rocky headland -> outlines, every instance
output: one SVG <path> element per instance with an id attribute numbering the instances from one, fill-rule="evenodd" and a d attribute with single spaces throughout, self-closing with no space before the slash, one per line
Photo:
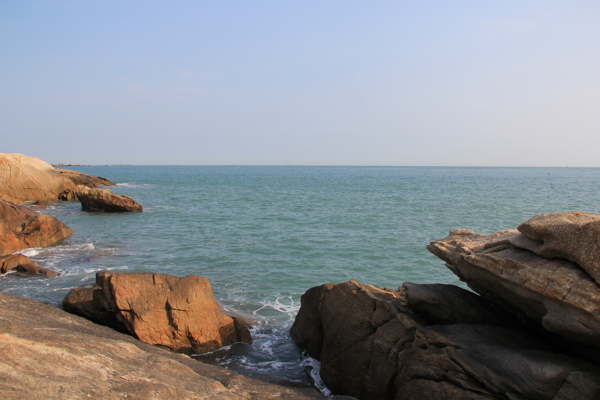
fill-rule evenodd
<path id="1" fill-rule="evenodd" d="M 517 230 L 506 230 L 483 236 L 466 229 L 452 230 L 447 238 L 431 242 L 426 248 L 446 262 L 446 266 L 475 292 L 450 285 L 423 285 L 406 283 L 397 290 L 382 289 L 352 281 L 339 284 L 327 284 L 310 289 L 302 296 L 302 306 L 290 333 L 297 344 L 322 363 L 321 378 L 334 393 L 351 395 L 363 399 L 600 399 L 600 288 L 596 279 L 599 241 L 600 216 L 575 212 L 538 215 L 520 225 Z"/>
<path id="2" fill-rule="evenodd" d="M 207 279 L 195 276 L 179 277 L 161 274 L 115 274 L 100 270 L 97 275 L 97 283 L 74 289 L 63 301 L 64 308 L 80 316 L 32 300 L 0 293 L 0 398 L 7 399 L 166 399 L 315 399 L 324 397 L 315 389 L 286 387 L 245 377 L 223 368 L 202 363 L 183 354 L 207 352 L 237 342 L 251 341 L 248 323 L 240 318 L 222 313 Z M 127 196 L 120 196 L 100 187 L 115 184 L 105 179 L 67 170 L 56 170 L 42 160 L 17 154 L 0 154 L 0 273 L 14 271 L 29 275 L 41 274 L 51 277 L 58 275 L 16 252 L 31 247 L 47 247 L 58 243 L 72 234 L 72 230 L 51 216 L 41 214 L 33 209 L 61 200 L 81 202 L 83 212 L 140 212 L 143 206 Z M 20 203 L 35 202 L 30 208 Z"/>

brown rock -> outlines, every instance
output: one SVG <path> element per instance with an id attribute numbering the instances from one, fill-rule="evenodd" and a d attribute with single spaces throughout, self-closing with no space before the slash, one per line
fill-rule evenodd
<path id="1" fill-rule="evenodd" d="M 56 169 L 62 176 L 66 177 L 72 181 L 76 185 L 81 185 L 92 188 L 98 188 L 102 186 L 113 186 L 116 184 L 105 178 L 101 177 L 97 177 L 76 171 L 65 169 Z"/>
<path id="2" fill-rule="evenodd" d="M 290 333 L 298 345 L 307 350 L 309 355 L 321 360 L 321 376 L 326 385 L 336 394 L 350 394 L 362 400 L 379 399 L 595 399 L 600 397 L 600 367 L 576 357 L 557 352 L 554 346 L 528 334 L 506 327 L 514 324 L 510 321 L 506 324 L 487 312 L 495 313 L 494 306 L 465 290 L 444 285 L 421 285 L 407 284 L 398 291 L 383 289 L 351 281 L 335 285 L 330 284 L 312 288 L 303 295 L 301 308 Z M 436 304 L 448 310 L 448 314 L 436 308 Z M 490 321 L 499 325 L 488 325 Z"/>
<path id="3" fill-rule="evenodd" d="M 539 214 L 518 226 L 518 230 L 524 235 L 512 242 L 516 246 L 532 251 L 545 258 L 561 258 L 574 262 L 583 268 L 596 282 L 600 282 L 600 215 L 572 211 L 563 213 Z"/>
<path id="4" fill-rule="evenodd" d="M 0 200 L 0 254 L 9 254 L 26 248 L 35 247 L 46 247 L 56 243 L 72 234 L 72 230 L 51 216 L 41 214 L 24 206 L 14 204 L 6 201 Z"/>
<path id="5" fill-rule="evenodd" d="M 190 354 L 207 352 L 240 341 L 250 340 L 249 332 L 244 321 L 235 321 L 230 317 L 222 313 L 212 293 L 212 289 L 207 279 L 195 276 L 178 277 L 162 274 L 115 274 L 105 271 L 97 272 L 97 285 L 76 289 L 66 297 L 63 302 L 65 309 L 106 325 L 125 330 L 146 343 L 164 346 L 177 351 Z"/>
<path id="6" fill-rule="evenodd" d="M 43 161 L 38 158 L 25 156 L 20 154 L 0 153 L 0 199 L 15 203 L 22 203 L 28 201 L 55 201 L 59 199 L 59 194 L 68 189 L 74 190 L 75 186 L 72 181 L 62 175 L 58 172 L 49 164 Z"/>
<path id="7" fill-rule="evenodd" d="M 113 193 L 108 189 L 89 188 L 81 185 L 76 187 L 76 195 L 82 205 L 82 210 L 92 212 L 143 212 L 143 207 L 132 198 L 124 195 L 117 195 Z"/>
<path id="8" fill-rule="evenodd" d="M 517 230 L 505 230 L 489 235 L 481 235 L 468 230 L 454 230 L 446 238 L 432 242 L 427 247 L 431 252 L 446 262 L 446 265 L 475 291 L 497 304 L 503 305 L 528 317 L 548 331 L 584 344 L 600 348 L 600 287 L 578 265 L 566 260 L 544 258 L 532 252 L 511 245 L 522 236 Z"/>
<path id="9" fill-rule="evenodd" d="M 23 255 L 19 254 L 14 255 L 0 256 L 0 274 L 3 274 L 9 271 L 14 269 L 18 271 L 31 275 L 36 275 L 41 274 L 52 277 L 60 275 L 59 273 L 43 267 L 39 267 L 37 263 L 31 260 L 27 257 Z"/>
<path id="10" fill-rule="evenodd" d="M 0 293 L 0 394 L 0 398 L 36 400 L 57 399 L 116 399 L 239 400 L 299 400 L 323 398 L 313 388 L 288 388 L 245 377 L 221 367 L 204 364 L 184 355 L 158 348 L 58 309 L 32 300 Z"/>

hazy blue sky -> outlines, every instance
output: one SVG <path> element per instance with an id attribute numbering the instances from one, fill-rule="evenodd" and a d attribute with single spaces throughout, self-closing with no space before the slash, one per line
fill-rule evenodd
<path id="1" fill-rule="evenodd" d="M 600 166 L 600 1 L 282 1 L 54 1 L 0 0 L 0 152 L 16 152 L 39 157 L 47 161 L 89 164 L 216 164 Z"/>

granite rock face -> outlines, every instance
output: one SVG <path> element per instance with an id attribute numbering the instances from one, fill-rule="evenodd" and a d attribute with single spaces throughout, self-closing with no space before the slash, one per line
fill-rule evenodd
<path id="1" fill-rule="evenodd" d="M 76 186 L 81 185 L 92 188 L 98 188 L 102 186 L 113 186 L 116 184 L 105 178 L 93 176 L 76 171 L 72 170 L 64 169 L 56 169 L 61 175 L 71 180 Z"/>
<path id="2" fill-rule="evenodd" d="M 0 398 L 38 400 L 45 399 L 177 399 L 188 400 L 206 399 L 299 400 L 324 398 L 314 390 L 307 388 L 288 388 L 248 378 L 222 368 L 201 363 L 187 356 L 158 348 L 53 307 L 31 300 L 0 293 L 0 389 Z"/>
<path id="3" fill-rule="evenodd" d="M 78 185 L 75 191 L 77 199 L 81 202 L 83 211 L 94 212 L 143 212 L 143 207 L 131 197 L 123 195 L 118 195 L 113 193 L 108 189 L 90 188 L 82 185 Z"/>
<path id="4" fill-rule="evenodd" d="M 496 305 L 468 291 L 448 285 L 424 285 L 406 284 L 397 291 L 378 288 L 351 281 L 339 284 L 328 284 L 310 289 L 302 296 L 302 305 L 291 331 L 293 339 L 313 357 L 321 361 L 321 378 L 335 394 L 347 394 L 362 399 L 595 399 L 600 397 L 600 368 L 594 364 L 572 355 L 557 351 L 556 347 L 520 329 L 519 319 L 498 310 Z"/>
<path id="5" fill-rule="evenodd" d="M 236 324 L 233 318 L 221 312 L 220 308 L 214 297 L 208 279 L 195 276 L 188 276 L 181 278 L 164 274 L 139 273 L 135 274 L 116 274 L 105 271 L 99 271 L 96 278 L 96 285 L 88 285 L 74 290 L 65 297 L 63 303 L 64 309 L 124 332 L 128 332 L 146 343 L 168 347 L 173 350 L 189 354 L 208 352 L 239 341 L 248 341 L 250 337 L 247 327 L 240 321 Z"/>
<path id="6" fill-rule="evenodd" d="M 431 252 L 446 262 L 447 266 L 476 292 L 492 301 L 527 317 L 548 331 L 582 344 L 600 348 L 600 286 L 578 265 L 568 260 L 553 258 L 545 258 L 533 252 L 515 246 L 514 243 L 522 243 L 523 236 L 519 231 L 513 230 L 500 231 L 490 235 L 481 235 L 468 230 L 453 230 L 446 238 L 432 242 L 427 247 Z"/>
<path id="7" fill-rule="evenodd" d="M 35 157 L 31 157 L 19 154 L 7 153 L 0 153 L 0 199 L 15 203 L 22 203 L 28 201 L 57 201 L 60 194 L 66 190 L 75 190 L 75 185 L 71 180 L 63 176 L 49 164 Z"/>
<path id="8" fill-rule="evenodd" d="M 72 234 L 72 230 L 51 216 L 39 214 L 39 213 L 26 207 L 2 200 L 0 200 L 0 254 L 9 254 L 26 248 L 37 247 L 46 247 L 56 243 L 68 237 Z"/>

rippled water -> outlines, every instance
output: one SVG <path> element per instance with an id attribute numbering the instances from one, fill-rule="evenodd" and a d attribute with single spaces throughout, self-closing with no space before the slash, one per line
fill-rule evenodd
<path id="1" fill-rule="evenodd" d="M 255 322 L 253 345 L 241 344 L 204 356 L 203 360 L 222 364 L 246 374 L 306 384 L 306 364 L 289 338 L 288 331 L 299 307 L 301 294 L 312 286 L 354 278 L 364 283 L 395 288 L 404 282 L 460 284 L 455 276 L 424 248 L 429 241 L 445 237 L 450 229 L 467 228 L 483 233 L 514 227 L 537 213 L 575 210 L 600 214 L 600 169 L 564 168 L 317 167 L 154 166 L 91 166 L 72 168 L 82 172 L 107 178 L 119 184 L 112 191 L 133 197 L 144 206 L 146 212 L 131 214 L 98 214 L 81 212 L 79 203 L 58 203 L 43 211 L 56 217 L 73 229 L 74 235 L 60 244 L 46 249 L 29 249 L 22 252 L 43 265 L 61 272 L 57 278 L 29 277 L 11 274 L 0 277 L 0 290 L 58 305 L 70 289 L 94 281 L 95 272 L 104 269 L 125 272 L 159 272 L 181 276 L 192 274 L 208 277 L 223 308 L 246 316 Z"/>

